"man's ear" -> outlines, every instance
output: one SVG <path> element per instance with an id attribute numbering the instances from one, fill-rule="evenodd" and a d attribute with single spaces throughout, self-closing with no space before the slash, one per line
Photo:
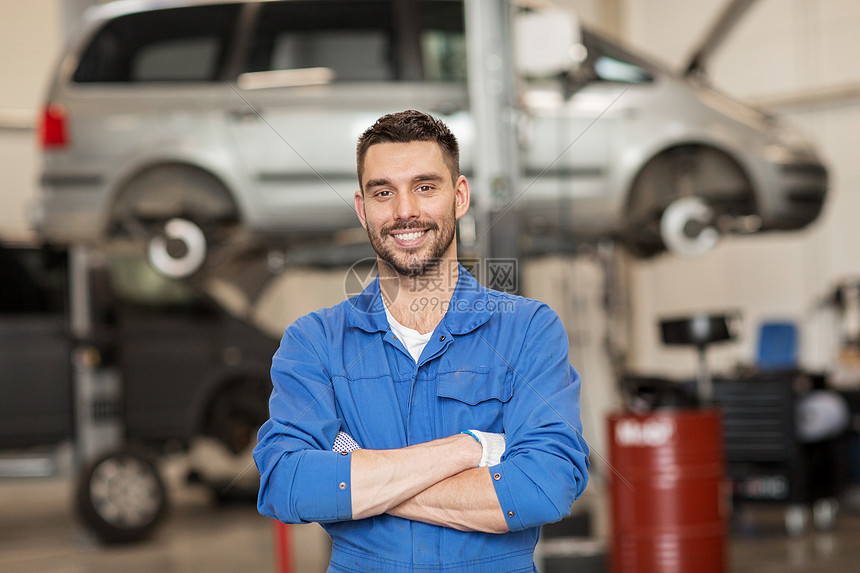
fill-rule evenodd
<path id="1" fill-rule="evenodd" d="M 470 205 L 470 191 L 468 181 L 465 176 L 460 175 L 455 184 L 455 216 L 458 221 L 467 212 Z"/>
<path id="2" fill-rule="evenodd" d="M 364 198 L 363 190 L 359 189 L 354 192 L 354 204 L 355 210 L 362 227 L 367 228 L 365 217 Z"/>

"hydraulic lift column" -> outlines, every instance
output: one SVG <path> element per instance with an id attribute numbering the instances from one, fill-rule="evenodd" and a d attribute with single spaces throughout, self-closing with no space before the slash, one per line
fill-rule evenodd
<path id="1" fill-rule="evenodd" d="M 70 324 L 73 337 L 72 368 L 73 377 L 76 462 L 78 466 L 83 466 L 105 452 L 118 449 L 123 444 L 122 403 L 121 380 L 117 368 L 105 363 L 105 356 L 113 342 L 106 340 L 97 322 L 104 319 L 101 312 L 97 312 L 99 305 L 105 303 L 97 298 L 109 296 L 105 288 L 99 288 L 95 283 L 95 270 L 104 266 L 104 259 L 91 248 L 84 246 L 73 246 L 69 252 L 69 272 Z"/>
<path id="2" fill-rule="evenodd" d="M 494 262 L 502 259 L 513 261 L 512 271 L 518 273 L 520 222 L 516 201 L 520 188 L 520 163 L 517 128 L 517 97 L 512 46 L 512 6 L 508 0 L 466 0 L 465 10 L 470 108 L 475 127 L 474 164 L 475 173 L 471 181 L 472 206 L 469 214 L 461 220 L 461 238 L 465 257 L 477 257 L 486 276 L 480 277 L 487 286 L 502 288 L 510 285 L 509 280 L 500 285 L 494 276 Z M 513 290 L 519 290 L 519 281 L 516 275 L 513 279 Z"/>

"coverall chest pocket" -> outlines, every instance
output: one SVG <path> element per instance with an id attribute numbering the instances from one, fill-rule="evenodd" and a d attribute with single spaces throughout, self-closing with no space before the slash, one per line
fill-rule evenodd
<path id="1" fill-rule="evenodd" d="M 503 431 L 503 419 L 505 404 L 513 397 L 512 379 L 507 369 L 496 369 L 473 367 L 472 369 L 438 373 L 437 397 L 440 403 L 441 420 L 440 424 L 445 430 L 444 434 L 451 435 L 469 429 L 499 433 Z"/>

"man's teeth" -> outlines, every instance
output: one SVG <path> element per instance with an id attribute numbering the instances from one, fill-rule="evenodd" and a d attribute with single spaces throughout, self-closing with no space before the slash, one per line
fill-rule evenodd
<path id="1" fill-rule="evenodd" d="M 424 231 L 416 231 L 416 232 L 397 234 L 397 238 L 403 241 L 411 241 L 416 239 L 423 235 Z"/>

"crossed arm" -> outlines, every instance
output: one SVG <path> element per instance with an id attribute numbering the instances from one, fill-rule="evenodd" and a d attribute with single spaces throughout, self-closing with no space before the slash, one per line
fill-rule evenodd
<path id="1" fill-rule="evenodd" d="M 481 445 L 469 436 L 461 434 L 425 443 L 393 450 L 356 450 L 352 452 L 351 466 L 352 486 L 351 492 L 353 519 L 359 519 L 384 513 L 416 521 L 468 531 L 481 531 L 489 533 L 505 533 L 508 528 L 488 470 L 478 467 L 482 451 Z"/>

